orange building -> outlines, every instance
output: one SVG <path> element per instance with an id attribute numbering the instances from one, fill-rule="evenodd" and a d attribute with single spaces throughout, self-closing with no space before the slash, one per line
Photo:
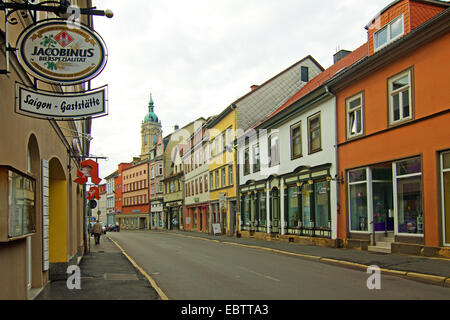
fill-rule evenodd
<path id="1" fill-rule="evenodd" d="M 120 163 L 118 166 L 117 175 L 114 179 L 114 187 L 115 207 L 116 221 L 118 224 L 119 220 L 116 216 L 120 214 L 123 212 L 123 201 L 122 203 L 123 197 L 122 187 L 123 183 L 123 171 L 129 168 L 132 165 L 129 163 Z"/>
<path id="2" fill-rule="evenodd" d="M 367 27 L 368 33 L 369 55 L 330 82 L 329 88 L 337 97 L 337 123 L 339 186 L 338 238 L 343 240 L 345 246 L 383 252 L 397 252 L 427 255 L 450 256 L 450 233 L 450 91 L 447 84 L 450 67 L 450 4 L 440 1 L 401 0 L 390 3 Z"/>

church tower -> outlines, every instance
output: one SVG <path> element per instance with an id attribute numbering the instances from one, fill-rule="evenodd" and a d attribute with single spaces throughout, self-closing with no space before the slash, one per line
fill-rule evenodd
<path id="1" fill-rule="evenodd" d="M 142 123 L 141 128 L 141 159 L 148 159 L 150 150 L 156 145 L 158 140 L 158 136 L 162 134 L 161 123 L 158 118 L 154 111 L 154 104 L 152 94 L 150 94 L 149 111 L 145 117 Z"/>

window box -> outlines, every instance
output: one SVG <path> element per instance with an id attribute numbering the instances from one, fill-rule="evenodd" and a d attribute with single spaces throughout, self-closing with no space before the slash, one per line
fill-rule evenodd
<path id="1" fill-rule="evenodd" d="M 35 208 L 36 198 L 36 184 L 35 179 L 10 167 L 0 166 L 0 242 L 6 242 L 30 236 L 36 232 L 36 228 L 35 224 L 36 218 L 36 212 Z"/>

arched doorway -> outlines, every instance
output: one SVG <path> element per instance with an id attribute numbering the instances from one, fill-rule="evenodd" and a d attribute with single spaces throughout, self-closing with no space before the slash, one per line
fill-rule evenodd
<path id="1" fill-rule="evenodd" d="M 28 289 L 35 287 L 43 287 L 43 282 L 41 270 L 42 260 L 38 257 L 42 257 L 42 235 L 41 228 L 40 201 L 41 195 L 40 188 L 36 187 L 35 208 L 35 220 L 37 229 L 35 235 L 27 238 L 27 279 Z M 35 135 L 31 134 L 28 140 L 26 158 L 27 156 L 26 162 L 27 172 L 36 178 L 36 186 L 41 186 L 40 173 L 40 157 L 39 146 Z"/>
<path id="2" fill-rule="evenodd" d="M 61 276 L 65 276 L 66 270 L 61 269 L 61 266 L 65 266 L 68 260 L 67 225 L 68 214 L 67 213 L 67 183 L 65 173 L 60 161 L 56 158 L 54 158 L 49 161 L 49 248 L 50 270 L 50 280 L 56 280 Z"/>

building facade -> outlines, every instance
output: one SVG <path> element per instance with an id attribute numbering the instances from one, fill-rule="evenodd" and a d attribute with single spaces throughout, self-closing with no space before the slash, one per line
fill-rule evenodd
<path id="1" fill-rule="evenodd" d="M 150 214 L 148 188 L 149 184 L 148 177 L 148 160 L 141 160 L 137 157 L 137 161 L 132 163 L 130 167 L 122 171 L 122 212 L 118 217 L 121 225 L 126 229 L 148 229 Z"/>
<path id="2" fill-rule="evenodd" d="M 236 123 L 236 107 L 232 105 L 215 117 L 206 124 L 208 130 L 209 146 L 209 184 L 210 206 L 210 216 L 209 221 L 211 225 L 216 224 L 220 225 L 221 233 L 231 235 L 235 232 L 237 206 L 237 201 L 236 196 L 237 192 L 236 169 L 236 151 L 234 147 L 234 142 L 237 130 Z"/>
<path id="3" fill-rule="evenodd" d="M 368 26 L 369 57 L 348 70 L 331 82 L 330 88 L 337 98 L 338 164 L 342 183 L 339 189 L 339 200 L 341 211 L 339 218 L 338 235 L 347 246 L 384 252 L 395 252 L 431 255 L 446 255 L 448 243 L 448 152 L 450 148 L 450 115 L 449 111 L 450 95 L 446 87 L 446 73 L 441 71 L 450 69 L 448 56 L 450 40 L 450 13 L 449 4 L 439 1 L 404 1 L 391 2 Z M 354 128 L 351 124 L 355 116 L 359 125 Z"/>
<path id="4" fill-rule="evenodd" d="M 280 237 L 295 242 L 333 246 L 337 245 L 337 182 L 336 158 L 337 154 L 336 143 L 336 99 L 327 89 L 324 84 L 338 72 L 367 56 L 367 44 L 352 52 L 347 51 L 335 54 L 335 64 L 312 79 L 261 123 L 241 137 L 238 142 L 242 231 L 242 235 L 263 238 Z"/>
<path id="5" fill-rule="evenodd" d="M 91 132 L 91 120 L 59 122 L 26 117 L 15 113 L 15 83 L 20 83 L 32 88 L 58 93 L 63 91 L 62 87 L 34 80 L 25 70 L 19 62 L 15 51 L 9 51 L 9 73 L 0 75 L 0 89 L 2 96 L 0 103 L 1 116 L 0 121 L 0 198 L 0 299 L 17 299 L 26 300 L 33 297 L 34 293 L 42 288 L 51 280 L 65 279 L 68 266 L 77 263 L 87 249 L 84 204 L 84 187 L 73 182 L 80 167 L 79 158 L 84 154 L 89 154 L 89 141 L 84 137 Z M 20 10 L 11 15 L 18 23 L 8 25 L 7 37 L 5 37 L 5 25 L 0 26 L 0 68 L 6 72 L 6 38 L 13 44 L 24 29 L 33 23 L 33 18 Z M 91 1 L 79 0 L 71 3 L 83 8 L 92 7 Z M 78 85 L 67 88 L 80 93 L 86 89 L 87 85 Z M 86 24 L 90 23 L 84 15 L 80 20 Z M 24 194 L 23 198 L 18 197 L 19 193 Z"/>
<path id="6" fill-rule="evenodd" d="M 210 199 L 209 182 L 209 166 L 208 162 L 209 154 L 209 141 L 205 118 L 196 122 L 195 131 L 186 141 L 186 147 L 182 155 L 182 159 L 184 167 L 185 199 L 184 229 L 190 231 L 208 232 L 211 230 L 210 221 L 210 216 L 209 203 Z"/>
<path id="7" fill-rule="evenodd" d="M 116 224 L 115 217 L 115 179 L 118 175 L 118 171 L 117 170 L 112 174 L 110 175 L 105 178 L 106 182 L 106 224 L 109 225 L 114 225 Z"/>

